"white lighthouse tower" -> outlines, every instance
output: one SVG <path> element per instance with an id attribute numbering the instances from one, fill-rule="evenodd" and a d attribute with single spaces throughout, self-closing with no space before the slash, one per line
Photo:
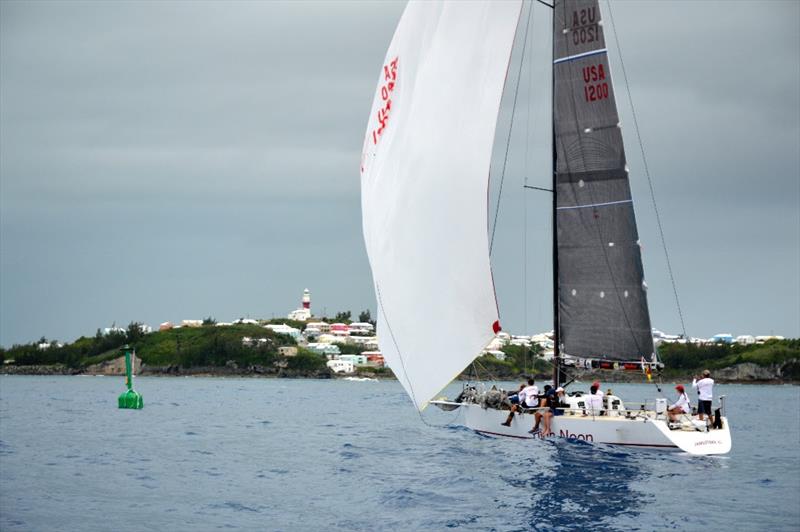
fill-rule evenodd
<path id="1" fill-rule="evenodd" d="M 301 307 L 289 313 L 288 318 L 293 320 L 300 321 L 306 321 L 311 318 L 311 298 L 309 289 L 306 288 L 303 292 L 301 303 Z"/>

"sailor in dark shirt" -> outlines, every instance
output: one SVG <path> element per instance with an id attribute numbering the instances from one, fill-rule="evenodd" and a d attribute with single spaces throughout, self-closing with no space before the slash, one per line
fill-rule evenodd
<path id="1" fill-rule="evenodd" d="M 544 428 L 543 435 L 548 436 L 552 433 L 551 426 L 553 416 L 559 416 L 563 414 L 563 409 L 566 405 L 561 402 L 564 395 L 564 391 L 563 387 L 558 387 L 558 388 L 549 392 L 545 397 L 545 406 L 549 409 L 544 412 Z"/>
<path id="2" fill-rule="evenodd" d="M 535 424 L 532 430 L 528 431 L 529 433 L 534 435 L 540 432 L 539 426 L 544 415 L 545 409 L 547 407 L 546 400 L 547 396 L 553 393 L 552 387 L 549 384 L 544 386 L 544 394 L 539 396 L 539 407 L 534 414 Z"/>

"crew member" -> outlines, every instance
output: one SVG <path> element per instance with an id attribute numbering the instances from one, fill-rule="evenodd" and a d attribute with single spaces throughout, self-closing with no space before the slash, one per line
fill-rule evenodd
<path id="1" fill-rule="evenodd" d="M 595 383 L 591 386 L 589 395 L 584 398 L 586 405 L 585 405 L 589 415 L 595 416 L 597 415 L 601 415 L 603 406 L 603 395 L 601 390 L 598 395 L 598 388 Z M 584 416 L 587 415 L 585 412 Z"/>
<path id="2" fill-rule="evenodd" d="M 712 409 L 713 392 L 714 380 L 710 377 L 711 373 L 707 368 L 702 374 L 702 379 L 698 380 L 697 376 L 694 377 L 692 386 L 697 390 L 699 395 L 698 408 L 698 416 L 700 421 L 704 421 L 704 414 L 708 416 L 709 422 L 711 422 L 712 416 L 711 407 Z"/>
<path id="3" fill-rule="evenodd" d="M 522 408 L 536 408 L 538 405 L 538 387 L 535 386 L 533 377 L 527 380 L 528 385 L 518 393 L 519 404 L 513 405 L 509 414 L 505 422 L 500 424 L 504 426 L 510 427 L 514 414 Z"/>
<path id="4" fill-rule="evenodd" d="M 670 421 L 677 421 L 681 415 L 688 414 L 691 412 L 691 405 L 683 385 L 679 384 L 675 386 L 675 388 L 679 395 L 677 401 L 672 405 L 668 409 Z"/>
<path id="5" fill-rule="evenodd" d="M 552 432 L 552 420 L 554 416 L 558 416 L 563 414 L 563 409 L 566 405 L 562 404 L 562 400 L 564 396 L 564 390 L 561 386 L 556 389 L 552 393 L 546 397 L 547 405 L 548 409 L 544 412 L 544 427 L 543 436 L 548 437 Z"/>

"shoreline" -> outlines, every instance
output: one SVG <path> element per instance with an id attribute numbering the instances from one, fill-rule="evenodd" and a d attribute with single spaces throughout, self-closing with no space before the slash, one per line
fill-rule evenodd
<path id="1" fill-rule="evenodd" d="M 258 367 L 239 368 L 217 367 L 180 368 L 176 366 L 160 367 L 151 367 L 143 366 L 136 377 L 188 377 L 211 378 L 250 378 L 279 379 L 284 378 L 326 380 L 341 380 L 354 377 L 382 380 L 398 380 L 394 375 L 381 372 L 364 372 L 348 374 L 336 373 L 325 370 L 305 372 L 282 369 L 275 370 Z M 8 366 L 0 368 L 0 375 L 45 376 L 97 376 L 124 377 L 124 373 L 116 371 L 86 371 L 86 368 L 72 368 L 58 365 Z M 728 378 L 720 377 L 714 378 L 717 384 L 791 385 L 800 385 L 800 380 L 754 376 L 742 378 Z M 645 382 L 638 376 L 628 375 L 622 378 L 611 378 L 611 375 L 594 372 L 582 375 L 576 382 L 590 382 L 598 379 L 604 384 L 657 384 Z M 664 376 L 660 381 L 659 385 L 666 385 L 675 382 L 692 382 L 692 375 L 680 375 L 676 376 Z M 484 380 L 484 382 L 505 381 L 516 381 L 526 377 L 521 376 L 500 376 L 494 380 Z M 549 380 L 549 375 L 533 375 L 536 380 Z M 476 379 L 461 375 L 455 380 L 464 381 L 471 381 Z"/>

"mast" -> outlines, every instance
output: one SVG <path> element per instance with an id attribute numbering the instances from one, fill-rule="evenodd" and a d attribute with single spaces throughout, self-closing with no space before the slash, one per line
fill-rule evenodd
<path id="1" fill-rule="evenodd" d="M 555 68 L 552 62 L 555 58 L 555 38 L 553 37 L 551 48 L 551 125 L 552 167 L 552 251 L 553 307 L 554 333 L 553 386 L 557 389 L 560 384 L 560 349 L 559 310 L 558 255 L 557 212 L 557 157 L 555 127 Z M 556 30 L 555 1 L 552 11 L 553 36 Z"/>

